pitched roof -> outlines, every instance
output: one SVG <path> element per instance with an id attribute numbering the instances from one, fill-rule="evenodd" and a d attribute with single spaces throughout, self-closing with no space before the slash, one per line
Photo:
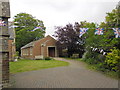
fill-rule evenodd
<path id="1" fill-rule="evenodd" d="M 22 49 L 26 48 L 31 47 L 33 46 L 35 41 L 34 41 L 32 42 L 31 42 L 27 44 L 20 49 Z"/>
<path id="2" fill-rule="evenodd" d="M 22 49 L 30 47 L 33 47 L 35 42 L 37 42 L 35 41 L 33 41 L 27 44 L 20 49 Z M 54 39 L 55 40 L 54 38 L 49 35 L 41 39 L 37 40 L 38 41 L 40 41 L 48 37 L 50 37 Z"/>
<path id="3" fill-rule="evenodd" d="M 40 39 L 36 41 L 40 41 L 48 37 L 49 37 L 55 40 L 52 36 L 48 35 L 47 36 L 41 39 Z"/>

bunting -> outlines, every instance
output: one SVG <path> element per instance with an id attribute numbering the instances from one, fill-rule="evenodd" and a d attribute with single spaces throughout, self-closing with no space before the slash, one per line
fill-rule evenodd
<path id="1" fill-rule="evenodd" d="M 98 49 L 98 48 L 91 47 L 92 51 L 95 52 L 97 51 L 98 52 L 104 55 L 106 55 L 108 53 L 106 52 L 102 49 Z"/>
<path id="2" fill-rule="evenodd" d="M 96 28 L 95 35 L 103 35 L 103 30 L 105 29 L 101 28 Z"/>
<path id="3" fill-rule="evenodd" d="M 42 29 L 43 28 L 39 26 L 37 27 L 36 27 L 32 30 L 34 31 L 38 29 Z"/>
<path id="4" fill-rule="evenodd" d="M 6 22 L 2 20 L 0 20 L 0 26 L 6 26 Z"/>
<path id="5" fill-rule="evenodd" d="M 120 28 L 113 28 L 115 37 L 118 38 L 120 38 Z"/>
<path id="6" fill-rule="evenodd" d="M 80 37 L 87 32 L 85 31 L 88 31 L 88 28 L 80 28 Z"/>
<path id="7" fill-rule="evenodd" d="M 111 28 L 114 30 L 115 38 L 120 38 L 120 28 Z M 95 35 L 103 35 L 103 30 L 105 29 L 101 28 L 96 28 L 95 33 Z M 88 31 L 89 28 L 80 28 L 80 36 L 79 34 L 80 38 L 83 34 L 87 33 L 85 32 Z"/>

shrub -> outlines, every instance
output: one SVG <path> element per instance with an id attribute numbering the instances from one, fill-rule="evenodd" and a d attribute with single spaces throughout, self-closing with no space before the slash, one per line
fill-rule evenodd
<path id="1" fill-rule="evenodd" d="M 49 57 L 45 57 L 45 60 L 51 60 L 53 59 Z"/>
<path id="2" fill-rule="evenodd" d="M 94 59 L 92 58 L 90 58 L 85 61 L 89 64 L 94 64 Z"/>
<path id="3" fill-rule="evenodd" d="M 111 53 L 108 53 L 106 56 L 106 60 L 105 61 L 109 69 L 109 70 L 114 71 L 119 71 L 119 67 L 118 67 L 120 64 L 120 50 L 115 48 L 113 49 L 111 49 Z"/>
<path id="4" fill-rule="evenodd" d="M 74 54 L 70 57 L 73 59 L 79 58 L 79 54 Z"/>
<path id="5" fill-rule="evenodd" d="M 15 59 L 19 59 L 19 52 L 17 51 L 14 56 Z"/>
<path id="6" fill-rule="evenodd" d="M 96 64 L 101 61 L 99 59 L 98 61 L 98 56 L 99 54 L 95 52 L 89 51 L 90 52 L 85 52 L 85 54 L 84 54 L 82 59 L 86 62 L 90 64 Z"/>

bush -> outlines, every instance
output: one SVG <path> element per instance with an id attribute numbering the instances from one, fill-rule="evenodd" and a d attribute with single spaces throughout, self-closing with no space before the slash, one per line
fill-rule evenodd
<path id="1" fill-rule="evenodd" d="M 17 51 L 14 56 L 15 59 L 19 59 L 19 52 Z"/>
<path id="2" fill-rule="evenodd" d="M 45 57 L 45 60 L 51 60 L 53 59 L 49 57 Z"/>
<path id="3" fill-rule="evenodd" d="M 90 64 L 96 64 L 101 61 L 99 59 L 98 61 L 98 56 L 99 54 L 95 52 L 90 51 L 88 52 L 88 51 L 84 53 L 86 54 L 84 54 L 82 59 L 86 62 Z"/>
<path id="4" fill-rule="evenodd" d="M 79 58 L 79 54 L 74 54 L 70 57 L 73 59 L 75 59 Z"/>
<path id="5" fill-rule="evenodd" d="M 85 61 L 89 64 L 94 64 L 94 59 L 90 58 Z"/>
<path id="6" fill-rule="evenodd" d="M 109 70 L 113 71 L 117 71 L 118 72 L 119 71 L 119 67 L 118 67 L 120 64 L 119 60 L 120 62 L 120 50 L 115 48 L 110 50 L 113 52 L 107 54 L 106 56 L 106 60 L 105 61 L 109 69 Z"/>

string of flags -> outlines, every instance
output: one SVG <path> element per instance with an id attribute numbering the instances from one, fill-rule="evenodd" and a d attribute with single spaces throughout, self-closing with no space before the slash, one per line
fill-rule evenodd
<path id="1" fill-rule="evenodd" d="M 106 52 L 102 49 L 95 48 L 91 47 L 92 51 L 100 51 L 98 52 L 104 55 L 106 55 L 108 53 Z"/>
<path id="2" fill-rule="evenodd" d="M 0 26 L 7 26 L 7 23 L 0 18 Z M 16 22 L 8 22 L 14 24 L 12 25 L 10 25 L 9 28 L 14 28 L 19 26 L 15 26 L 14 23 L 18 23 Z M 44 30 L 43 29 L 41 26 L 38 26 L 36 27 L 31 31 L 34 31 L 38 29 Z M 43 25 L 41 24 L 39 23 L 39 25 Z"/>
<path id="3" fill-rule="evenodd" d="M 38 26 L 39 27 L 35 27 L 32 31 L 34 31 L 38 29 L 42 29 L 43 31 L 42 27 Z"/>
<path id="4" fill-rule="evenodd" d="M 116 38 L 120 38 L 120 28 L 115 28 L 117 29 L 113 28 L 114 32 Z"/>
<path id="5" fill-rule="evenodd" d="M 88 28 L 80 28 L 80 37 L 88 31 Z"/>
<path id="6" fill-rule="evenodd" d="M 120 38 L 120 28 L 112 28 L 114 32 L 114 34 L 116 38 Z M 103 35 L 103 33 L 104 29 L 102 28 L 96 28 L 95 31 L 95 33 L 93 34 L 98 35 Z M 80 33 L 79 37 L 80 37 L 84 34 L 90 29 L 88 28 L 80 28 Z M 0 20 L 0 26 L 7 26 L 6 22 L 1 19 Z M 43 28 L 39 26 L 37 27 L 36 27 L 31 31 L 34 31 L 38 29 L 44 30 L 43 29 Z M 13 28 L 18 26 L 11 26 L 8 28 Z"/>
<path id="7" fill-rule="evenodd" d="M 95 33 L 95 35 L 103 35 L 103 30 L 105 29 L 101 28 L 96 28 Z"/>
<path id="8" fill-rule="evenodd" d="M 120 38 L 120 28 L 112 28 L 114 32 L 114 34 L 116 38 Z M 103 33 L 104 29 L 102 28 L 96 28 L 95 31 L 95 33 L 93 34 L 98 35 L 103 35 Z M 84 34 L 90 29 L 88 28 L 80 28 L 80 33 L 79 37 L 80 37 Z"/>
<path id="9" fill-rule="evenodd" d="M 7 25 L 6 22 L 0 19 L 0 26 L 6 26 Z"/>

